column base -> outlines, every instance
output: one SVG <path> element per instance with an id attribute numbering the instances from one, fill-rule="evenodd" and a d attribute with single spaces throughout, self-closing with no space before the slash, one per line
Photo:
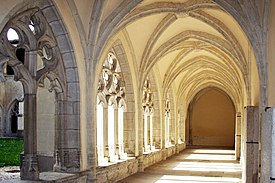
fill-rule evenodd
<path id="1" fill-rule="evenodd" d="M 106 157 L 98 157 L 98 165 L 101 166 L 107 166 L 108 164 L 108 158 Z"/>
<path id="2" fill-rule="evenodd" d="M 24 157 L 22 162 L 22 166 L 20 172 L 20 176 L 22 180 L 39 180 L 39 172 L 38 163 L 38 159 L 37 155 L 29 154 L 24 154 Z"/>
<path id="3" fill-rule="evenodd" d="M 65 172 L 70 173 L 79 172 L 80 170 L 80 151 L 77 149 L 62 149 L 56 151 L 56 162 L 54 166 L 54 171 L 61 172 Z"/>
<path id="4" fill-rule="evenodd" d="M 151 148 L 150 145 L 146 145 L 144 148 L 144 152 L 149 152 Z"/>
<path id="5" fill-rule="evenodd" d="M 121 152 L 119 156 L 121 160 L 126 160 L 128 158 L 127 153 L 122 152 L 122 154 Z"/>
<path id="6" fill-rule="evenodd" d="M 118 155 L 113 155 L 111 156 L 110 157 L 110 161 L 111 163 L 115 163 L 118 162 Z"/>

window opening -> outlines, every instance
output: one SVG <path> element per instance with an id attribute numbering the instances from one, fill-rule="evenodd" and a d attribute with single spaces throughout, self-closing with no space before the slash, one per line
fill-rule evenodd
<path id="1" fill-rule="evenodd" d="M 167 147 L 171 146 L 170 130 L 170 103 L 169 96 L 167 95 L 165 103 L 165 147 Z"/>
<path id="2" fill-rule="evenodd" d="M 123 141 L 124 135 L 124 112 L 126 111 L 125 96 L 125 86 L 120 67 L 119 63 L 116 56 L 113 51 L 110 51 L 103 65 L 103 67 L 99 81 L 98 87 L 97 106 L 97 142 L 98 164 L 100 166 L 108 165 L 108 161 L 113 163 L 118 162 L 119 159 L 126 159 L 128 154 L 124 152 L 124 145 Z"/>
<path id="3" fill-rule="evenodd" d="M 146 152 L 154 151 L 155 149 L 155 142 L 153 142 L 153 94 L 151 91 L 151 85 L 149 79 L 147 78 L 143 86 L 143 98 L 142 102 L 143 110 L 143 122 L 144 127 L 143 142 L 143 151 Z"/>

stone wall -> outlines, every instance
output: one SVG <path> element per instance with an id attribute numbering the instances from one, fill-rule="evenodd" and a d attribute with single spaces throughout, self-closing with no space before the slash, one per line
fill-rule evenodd
<path id="1" fill-rule="evenodd" d="M 180 152 L 184 150 L 185 148 L 186 150 L 186 144 L 184 143 L 180 143 L 182 144 L 177 144 L 177 151 Z"/>
<path id="2" fill-rule="evenodd" d="M 110 182 L 115 182 L 127 177 L 133 174 L 138 172 L 138 160 L 135 158 L 133 158 L 126 161 L 118 162 L 120 163 L 115 164 L 105 167 L 97 167 L 97 183 Z"/>
<path id="3" fill-rule="evenodd" d="M 144 168 L 146 168 L 150 166 L 163 160 L 165 157 L 162 155 L 166 154 L 162 152 L 167 150 L 165 149 L 162 150 L 158 150 L 148 154 L 144 154 L 143 157 L 143 162 Z"/>
<path id="4" fill-rule="evenodd" d="M 143 169 L 153 165 L 161 161 L 166 159 L 171 156 L 176 154 L 181 151 L 185 149 L 185 144 L 183 143 L 181 144 L 177 144 L 176 146 L 172 146 L 161 150 L 157 150 L 153 152 L 146 154 L 145 154 L 140 158 L 144 159 L 141 161 L 137 160 L 139 159 L 134 157 L 125 161 L 119 162 L 119 163 L 104 167 L 97 167 L 97 183 L 110 182 L 116 182 L 138 172 L 139 164 L 139 162 L 143 162 L 142 163 Z"/>
<path id="5" fill-rule="evenodd" d="M 37 134 L 38 132 L 37 139 L 37 147 L 39 166 L 40 172 L 49 171 L 53 170 L 53 165 L 55 162 L 54 156 L 55 134 L 55 108 L 56 110 L 55 103 L 55 94 L 48 91 L 48 89 L 50 86 L 50 82 L 47 80 L 45 80 L 45 85 L 42 89 L 42 87 L 38 87 L 37 98 Z"/>

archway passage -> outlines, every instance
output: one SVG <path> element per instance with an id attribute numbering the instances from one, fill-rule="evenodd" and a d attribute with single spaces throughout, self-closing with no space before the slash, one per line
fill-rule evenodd
<path id="1" fill-rule="evenodd" d="M 52 13 L 50 22 L 46 12 L 57 12 L 50 1 L 39 1 L 23 8 L 25 11 L 16 13 L 7 23 L 1 32 L 0 37 L 1 42 L 0 51 L 0 61 L 2 65 L 0 73 L 0 80 L 6 83 L 8 79 L 22 82 L 23 88 L 20 92 L 17 86 L 12 86 L 8 88 L 7 93 L 13 91 L 24 96 L 24 100 L 22 99 L 17 101 L 24 101 L 23 107 L 24 115 L 24 152 L 21 157 L 20 176 L 22 180 L 37 180 L 44 179 L 40 172 L 48 171 L 79 172 L 80 168 L 80 127 L 79 122 L 80 118 L 79 105 L 80 101 L 79 92 L 79 84 L 77 70 L 70 41 L 64 32 L 61 19 L 58 14 Z M 16 132 L 20 120 L 15 118 L 20 116 L 17 108 L 15 108 L 11 117 L 11 129 L 12 133 Z M 12 29 L 15 33 L 14 38 L 8 36 Z M 49 23 L 54 22 L 54 27 Z"/>
<path id="2" fill-rule="evenodd" d="M 189 107 L 189 116 L 190 114 L 189 126 L 190 140 L 189 138 L 190 145 L 197 146 L 215 146 L 234 147 L 235 112 L 235 108 L 231 100 L 226 93 L 215 88 L 209 88 L 204 90 L 203 90 L 196 95 Z"/>

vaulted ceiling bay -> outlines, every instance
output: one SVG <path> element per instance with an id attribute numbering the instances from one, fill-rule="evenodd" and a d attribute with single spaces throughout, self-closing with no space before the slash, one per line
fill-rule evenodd
<path id="1" fill-rule="evenodd" d="M 226 12 L 218 5 L 212 1 L 202 1 L 199 3 L 196 1 L 143 1 L 121 21 L 114 31 L 116 34 L 115 39 L 122 39 L 127 41 L 123 44 L 127 44 L 131 49 L 131 55 L 142 79 L 144 81 L 149 73 L 153 71 L 157 84 L 163 89 L 162 96 L 171 88 L 176 94 L 176 100 L 181 101 L 185 101 L 185 110 L 187 110 L 189 103 L 196 94 L 203 89 L 209 87 L 219 88 L 230 96 L 237 110 L 239 110 L 245 105 L 257 104 L 259 96 L 259 79 L 255 59 L 249 43 L 245 34 L 237 22 Z M 252 79 L 254 84 L 251 84 Z"/>

